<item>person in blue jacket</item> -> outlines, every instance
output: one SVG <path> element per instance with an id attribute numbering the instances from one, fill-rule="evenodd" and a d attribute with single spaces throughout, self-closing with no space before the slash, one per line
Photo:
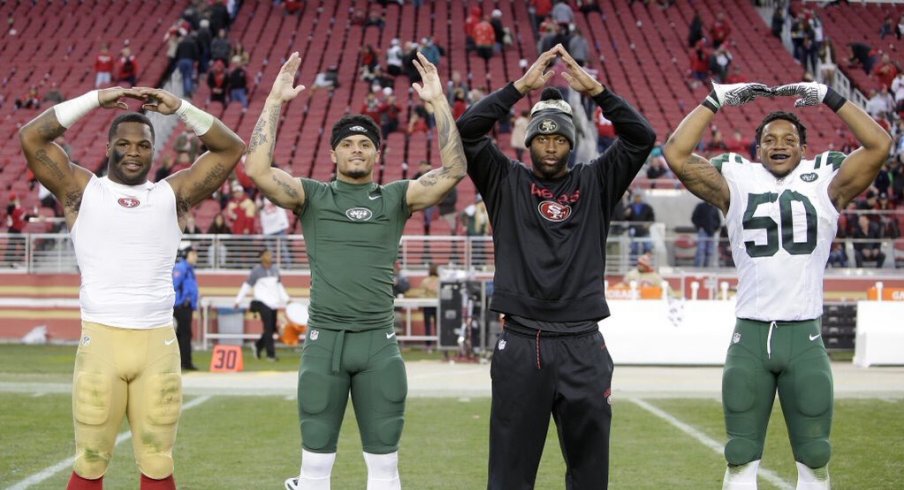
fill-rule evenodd
<path id="1" fill-rule="evenodd" d="M 192 349 L 191 345 L 192 337 L 193 312 L 197 309 L 199 296 L 198 285 L 194 269 L 198 255 L 190 244 L 180 248 L 177 261 L 173 270 L 173 284 L 176 296 L 174 307 L 174 316 L 182 366 L 183 371 L 193 371 L 199 369 L 192 363 Z"/>

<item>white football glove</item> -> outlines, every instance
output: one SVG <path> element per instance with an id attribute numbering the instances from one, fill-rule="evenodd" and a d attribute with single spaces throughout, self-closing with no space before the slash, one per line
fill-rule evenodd
<path id="1" fill-rule="evenodd" d="M 739 106 L 750 102 L 759 97 L 770 97 L 774 95 L 771 88 L 761 83 L 712 84 L 713 90 L 710 95 L 710 98 L 715 96 L 715 106 L 720 107 L 724 105 Z"/>
<path id="2" fill-rule="evenodd" d="M 797 83 L 782 85 L 773 89 L 776 96 L 797 96 L 801 97 L 795 101 L 795 107 L 816 106 L 823 102 L 828 91 L 828 87 L 824 84 L 813 82 Z"/>

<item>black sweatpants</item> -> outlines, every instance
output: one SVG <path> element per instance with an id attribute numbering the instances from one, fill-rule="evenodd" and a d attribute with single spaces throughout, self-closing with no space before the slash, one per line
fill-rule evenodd
<path id="1" fill-rule="evenodd" d="M 566 465 L 565 488 L 569 490 L 607 489 L 608 480 L 611 409 L 609 401 L 613 364 L 601 333 L 596 331 L 578 335 L 532 336 L 506 329 L 497 342 L 491 364 L 492 393 L 488 490 L 533 489 L 547 433 L 551 413 L 556 424 L 560 446 Z"/>
<path id="2" fill-rule="evenodd" d="M 178 306 L 174 307 L 174 317 L 176 321 L 176 335 L 178 342 L 182 368 L 188 368 L 193 367 L 192 356 L 192 348 L 191 344 L 192 338 L 192 324 L 193 310 L 190 304 L 186 306 Z"/>
<path id="3" fill-rule="evenodd" d="M 267 358 L 275 359 L 275 349 L 273 336 L 276 331 L 277 312 L 261 301 L 255 300 L 250 303 L 250 311 L 259 313 L 262 321 L 263 329 L 262 335 L 255 343 L 258 353 L 265 349 Z"/>

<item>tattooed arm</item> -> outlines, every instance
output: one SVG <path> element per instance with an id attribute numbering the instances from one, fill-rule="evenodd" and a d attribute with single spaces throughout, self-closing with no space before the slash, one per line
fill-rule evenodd
<path id="1" fill-rule="evenodd" d="M 663 148 L 663 152 L 669 166 L 675 174 L 692 193 L 702 199 L 711 203 L 724 212 L 728 210 L 730 199 L 730 192 L 726 181 L 718 169 L 705 158 L 692 153 L 701 140 L 705 130 L 710 126 L 715 114 L 709 109 L 701 105 L 696 108 L 680 123 Z"/>
<path id="2" fill-rule="evenodd" d="M 432 106 L 436 122 L 442 167 L 428 172 L 409 185 L 406 198 L 411 211 L 418 211 L 436 204 L 466 175 L 466 161 L 460 137 L 446 97 L 442 90 L 442 85 L 435 67 L 419 52 L 414 64 L 421 76 L 423 85 L 417 83 L 411 84 L 422 99 Z"/>
<path id="3" fill-rule="evenodd" d="M 98 107 L 128 109 L 122 97 L 139 98 L 134 90 L 117 87 L 90 92 L 82 96 L 59 104 L 45 111 L 20 129 L 19 136 L 28 167 L 35 175 L 38 181 L 51 191 L 62 204 L 67 224 L 71 228 L 78 214 L 84 189 L 92 176 L 91 172 L 71 162 L 63 149 L 53 141 L 63 135 L 67 128 L 92 109 Z"/>
<path id="4" fill-rule="evenodd" d="M 281 108 L 283 103 L 291 100 L 306 88 L 302 85 L 293 88 L 295 74 L 300 63 L 300 56 L 295 51 L 281 68 L 252 133 L 245 162 L 245 171 L 267 198 L 277 205 L 297 213 L 304 204 L 305 195 L 301 182 L 284 171 L 271 167 Z"/>
<path id="5" fill-rule="evenodd" d="M 198 119 L 200 124 L 209 123 L 212 119 L 212 124 L 198 137 L 209 150 L 203 154 L 188 168 L 174 174 L 166 179 L 173 188 L 177 202 L 177 209 L 180 225 L 184 226 L 184 220 L 189 209 L 208 197 L 222 185 L 232 172 L 239 160 L 244 149 L 244 143 L 235 133 L 216 118 L 189 105 L 188 122 Z M 168 115 L 187 108 L 182 106 L 187 103 L 174 95 L 162 89 L 143 89 L 137 89 L 146 102 L 142 107 L 147 110 Z"/>

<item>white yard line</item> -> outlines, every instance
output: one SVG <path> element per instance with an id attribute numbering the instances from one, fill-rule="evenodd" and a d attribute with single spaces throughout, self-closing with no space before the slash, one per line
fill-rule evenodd
<path id="1" fill-rule="evenodd" d="M 75 457 L 70 457 L 36 473 L 8 488 L 7 490 L 25 490 L 44 481 L 58 473 L 67 469 L 71 469 L 74 462 Z M 210 399 L 210 396 L 202 396 L 193 399 L 183 405 L 182 411 L 188 410 L 202 404 Z M 124 431 L 118 435 L 115 442 L 115 447 L 121 443 L 132 438 L 130 431 Z"/>
<path id="2" fill-rule="evenodd" d="M 692 426 L 681 421 L 664 411 L 652 405 L 641 399 L 631 398 L 628 400 L 669 423 L 720 455 L 723 455 L 723 445 Z M 766 469 L 761 466 L 758 471 L 758 475 L 781 490 L 794 490 L 795 486 L 785 480 L 773 471 Z"/>

